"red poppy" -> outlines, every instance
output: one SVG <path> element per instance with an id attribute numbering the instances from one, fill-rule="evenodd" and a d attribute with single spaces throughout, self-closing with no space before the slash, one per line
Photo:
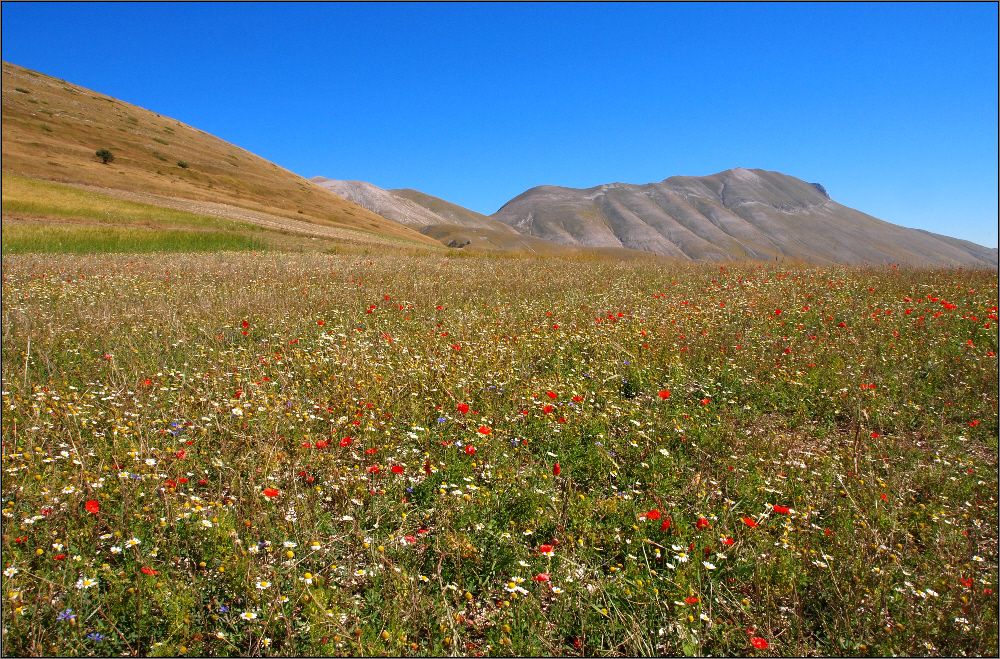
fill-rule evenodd
<path id="1" fill-rule="evenodd" d="M 735 544 L 735 540 L 727 537 L 722 540 L 723 544 L 731 546 L 731 545 Z"/>
<path id="2" fill-rule="evenodd" d="M 546 582 L 550 581 L 550 573 L 541 573 L 532 578 L 533 581 Z"/>
<path id="3" fill-rule="evenodd" d="M 92 514 L 97 514 L 100 509 L 100 505 L 98 501 L 94 500 L 88 500 L 85 505 L 85 509 Z"/>
<path id="4" fill-rule="evenodd" d="M 481 425 L 478 430 L 480 434 L 487 435 L 491 434 L 492 430 L 488 427 L 484 425 Z"/>
<path id="5" fill-rule="evenodd" d="M 179 450 L 175 455 L 177 459 L 183 459 L 187 456 L 186 451 L 183 450 Z"/>
<path id="6" fill-rule="evenodd" d="M 553 405 L 545 405 L 542 409 L 545 414 L 551 413 L 553 409 Z"/>
<path id="7" fill-rule="evenodd" d="M 321 321 L 317 321 L 317 325 L 322 326 L 324 325 L 324 321 L 320 320 Z"/>
<path id="8" fill-rule="evenodd" d="M 653 510 L 646 513 L 646 518 L 654 521 L 660 519 L 661 515 L 660 510 Z"/>
<path id="9" fill-rule="evenodd" d="M 557 398 L 557 394 L 556 393 L 552 391 L 548 391 L 546 395 L 551 399 L 553 399 Z"/>
<path id="10" fill-rule="evenodd" d="M 379 473 L 379 469 L 378 465 L 372 465 L 367 468 L 367 471 L 371 473 L 377 474 Z"/>
<path id="11" fill-rule="evenodd" d="M 880 436 L 879 433 L 875 432 L 872 432 L 871 435 L 872 439 L 877 438 Z"/>
<path id="12" fill-rule="evenodd" d="M 539 552 L 544 555 L 551 556 L 553 552 L 554 548 L 552 545 L 544 544 L 539 547 Z"/>
<path id="13" fill-rule="evenodd" d="M 147 575 L 154 576 L 158 574 L 158 572 L 157 571 L 151 568 L 147 567 L 142 567 L 140 571 Z"/>
<path id="14" fill-rule="evenodd" d="M 341 447 L 345 447 L 350 445 L 353 441 L 352 437 L 347 436 L 349 437 L 344 437 L 339 443 Z"/>
<path id="15" fill-rule="evenodd" d="M 753 646 L 758 649 L 765 649 L 769 647 L 769 643 L 765 639 L 758 637 L 752 637 L 750 640 Z"/>
<path id="16" fill-rule="evenodd" d="M 572 399 L 575 402 L 581 402 L 583 401 L 583 397 L 579 396 L 573 396 Z"/>
<path id="17" fill-rule="evenodd" d="M 699 602 L 699 598 L 695 596 L 687 596 L 684 601 L 688 604 L 691 605 L 695 604 Z"/>
<path id="18" fill-rule="evenodd" d="M 464 450 L 465 453 L 469 455 L 474 455 L 476 451 L 475 447 L 471 445 L 467 445 Z"/>
<path id="19" fill-rule="evenodd" d="M 559 476 L 561 472 L 561 468 L 558 462 L 554 464 L 553 470 L 552 472 L 554 476 Z"/>
<path id="20" fill-rule="evenodd" d="M 671 396 L 671 392 L 666 390 L 662 390 L 658 392 L 659 397 L 664 400 Z"/>
<path id="21" fill-rule="evenodd" d="M 668 531 L 671 525 L 671 520 L 668 518 L 663 521 L 660 528 L 661 531 Z"/>
<path id="22" fill-rule="evenodd" d="M 778 505 L 773 505 L 773 511 L 782 514 L 787 514 L 791 512 L 790 508 Z"/>
<path id="23" fill-rule="evenodd" d="M 66 554 L 60 554 L 53 557 L 53 560 L 62 560 L 66 558 Z"/>
<path id="24" fill-rule="evenodd" d="M 271 498 L 278 496 L 280 493 L 278 489 L 272 488 L 264 488 L 263 493 L 266 497 Z"/>
<path id="25" fill-rule="evenodd" d="M 208 480 L 206 479 L 201 479 L 198 481 L 199 485 L 203 485 L 203 486 L 208 484 Z"/>
<path id="26" fill-rule="evenodd" d="M 789 348 L 785 348 L 784 350 L 784 354 L 789 354 L 791 351 L 791 349 Z"/>
<path id="27" fill-rule="evenodd" d="M 372 448 L 366 449 L 365 452 L 366 455 L 371 455 L 376 453 L 377 452 L 377 448 L 373 447 Z"/>
<path id="28" fill-rule="evenodd" d="M 710 399 L 708 398 L 704 398 L 706 399 L 702 399 L 700 402 L 701 405 L 707 405 L 710 403 Z"/>
<path id="29" fill-rule="evenodd" d="M 148 379 L 144 379 L 141 383 L 145 386 L 150 386 L 152 385 L 152 381 Z"/>
<path id="30" fill-rule="evenodd" d="M 885 494 L 881 494 L 880 497 L 883 501 L 887 500 L 887 495 Z"/>
<path id="31" fill-rule="evenodd" d="M 241 322 L 242 327 L 245 329 L 249 327 L 249 325 L 248 321 L 245 320 Z"/>
<path id="32" fill-rule="evenodd" d="M 188 479 L 183 477 L 177 479 L 178 483 L 179 483 L 183 484 L 188 482 Z"/>
<path id="33" fill-rule="evenodd" d="M 402 467 L 398 465 L 394 465 L 393 467 L 392 465 L 391 471 L 396 474 L 402 474 L 404 471 L 403 467 Z"/>
<path id="34" fill-rule="evenodd" d="M 457 410 L 463 414 L 467 414 L 469 411 L 469 407 L 467 404 L 463 403 L 459 403 L 457 406 Z"/>
<path id="35" fill-rule="evenodd" d="M 701 529 L 709 526 L 709 524 L 708 520 L 702 517 L 700 518 L 699 518 L 696 524 L 696 529 Z"/>
<path id="36" fill-rule="evenodd" d="M 324 440 L 321 440 L 316 442 L 316 448 L 319 449 L 326 448 L 324 447 L 328 446 L 328 442 Z"/>

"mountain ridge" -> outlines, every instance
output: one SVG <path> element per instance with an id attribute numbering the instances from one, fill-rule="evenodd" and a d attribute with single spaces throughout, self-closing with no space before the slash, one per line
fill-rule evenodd
<path id="1" fill-rule="evenodd" d="M 782 173 L 758 169 L 735 168 L 704 177 L 671 176 L 658 183 L 634 184 L 616 182 L 583 189 L 549 185 L 537 186 L 515 196 L 490 217 L 523 233 L 567 245 L 611 247 L 618 246 L 697 261 L 741 259 L 770 260 L 793 258 L 816 264 L 904 263 L 919 266 L 946 265 L 973 265 L 998 266 L 997 250 L 888 223 L 834 201 L 821 184 L 812 184 Z"/>

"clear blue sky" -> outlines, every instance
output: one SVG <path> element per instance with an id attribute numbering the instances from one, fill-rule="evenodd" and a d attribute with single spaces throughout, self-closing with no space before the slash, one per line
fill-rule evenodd
<path id="1" fill-rule="evenodd" d="M 302 175 L 365 180 L 385 188 L 412 187 L 487 214 L 530 187 L 546 183 L 581 188 L 614 181 L 645 183 L 676 175 L 706 175 L 737 166 L 775 170 L 825 185 L 835 200 L 891 222 L 963 238 L 995 248 L 998 242 L 998 4 L 685 4 L 601 5 L 49 4 L 3 2 L 2 59 L 67 80 L 194 125 Z"/>

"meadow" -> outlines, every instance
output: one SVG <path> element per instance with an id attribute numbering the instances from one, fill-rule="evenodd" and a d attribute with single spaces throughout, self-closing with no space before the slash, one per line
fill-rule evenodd
<path id="1" fill-rule="evenodd" d="M 333 254 L 241 253 L 94 255 L 3 255 L 2 318 L 2 643 L 6 655 L 756 655 L 996 655 L 998 639 L 998 388 L 996 271 L 791 267 L 759 264 L 689 265 L 368 251 Z"/>

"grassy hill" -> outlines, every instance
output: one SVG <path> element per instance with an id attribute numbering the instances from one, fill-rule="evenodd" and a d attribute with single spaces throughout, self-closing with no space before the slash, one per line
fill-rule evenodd
<path id="1" fill-rule="evenodd" d="M 179 121 L 46 75 L 5 62 L 2 66 L 2 129 L 4 209 L 4 225 L 72 216 L 81 223 L 94 211 L 92 202 L 89 211 L 48 207 L 27 197 L 24 179 L 40 179 L 106 197 L 121 197 L 123 193 L 145 193 L 144 204 L 177 210 L 176 200 L 184 200 L 192 214 L 262 225 L 261 214 L 266 215 L 268 234 L 285 232 L 348 242 L 408 244 L 441 247 L 437 241 L 371 212 L 245 150 Z M 106 165 L 94 152 L 107 148 L 115 158 Z M 63 202 L 72 198 L 72 193 L 62 191 Z M 51 196 L 54 187 L 38 188 Z M 16 199 L 8 192 L 16 187 Z"/>

